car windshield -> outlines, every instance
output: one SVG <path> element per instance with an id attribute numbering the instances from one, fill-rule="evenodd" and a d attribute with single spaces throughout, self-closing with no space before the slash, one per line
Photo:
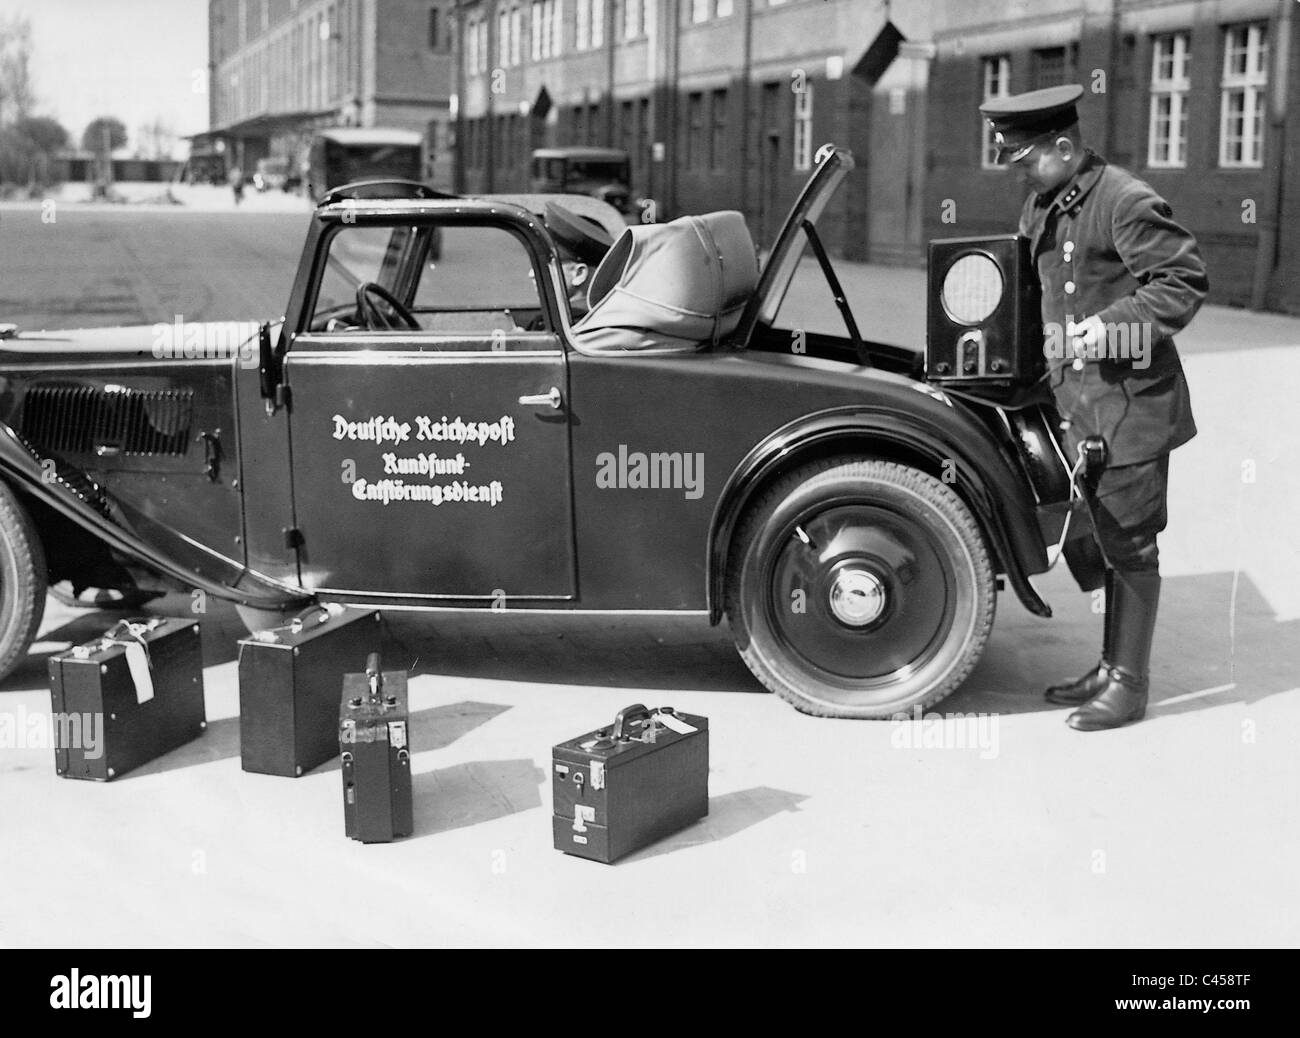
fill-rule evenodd
<path id="1" fill-rule="evenodd" d="M 372 178 L 395 178 L 418 179 L 420 174 L 420 148 L 413 145 L 352 145 L 344 146 L 335 144 L 331 150 L 331 161 L 337 173 L 332 182 L 341 184 Z"/>
<path id="2" fill-rule="evenodd" d="M 569 163 L 567 178 L 568 182 L 573 183 L 584 181 L 616 181 L 622 183 L 627 182 L 627 170 L 626 163 L 614 161 L 573 161 Z"/>

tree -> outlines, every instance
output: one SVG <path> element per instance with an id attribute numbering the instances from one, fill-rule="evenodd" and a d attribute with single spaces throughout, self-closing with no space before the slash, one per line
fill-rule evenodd
<path id="1" fill-rule="evenodd" d="M 7 124 L 27 116 L 33 105 L 34 97 L 30 73 L 32 46 L 30 21 L 24 17 L 16 16 L 11 18 L 0 17 L 0 124 Z"/>
<path id="2" fill-rule="evenodd" d="M 138 126 L 136 135 L 137 145 L 136 153 L 138 158 L 153 159 L 169 159 L 178 136 L 169 123 L 159 116 L 155 116 L 151 121 Z"/>
<path id="3" fill-rule="evenodd" d="M 107 128 L 110 153 L 124 146 L 128 140 L 124 124 L 116 117 L 102 116 L 93 120 L 85 129 L 82 139 L 82 148 L 100 155 L 104 150 L 104 133 Z"/>
<path id="4" fill-rule="evenodd" d="M 13 129 L 30 141 L 35 152 L 46 155 L 52 155 L 67 145 L 69 138 L 68 132 L 57 120 L 48 117 L 30 116 L 17 121 Z"/>

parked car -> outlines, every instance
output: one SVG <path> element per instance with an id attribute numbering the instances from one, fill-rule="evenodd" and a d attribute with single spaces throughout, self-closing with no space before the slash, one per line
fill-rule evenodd
<path id="1" fill-rule="evenodd" d="M 312 601 L 423 609 L 694 613 L 729 621 L 737 649 L 759 681 L 810 714 L 881 719 L 937 702 L 962 684 L 986 647 L 1003 578 L 1031 613 L 1051 615 L 1028 577 L 1045 570 L 1071 494 L 1050 397 L 1035 403 L 1024 385 L 986 385 L 986 398 L 927 382 L 922 352 L 863 338 L 817 237 L 816 223 L 853 164 L 849 153 L 826 148 L 760 269 L 740 214 L 722 212 L 664 225 L 625 227 L 593 278 L 592 313 L 575 324 L 566 305 L 557 245 L 535 211 L 500 199 L 449 198 L 415 185 L 333 192 L 314 213 L 283 319 L 254 328 L 210 323 L 181 343 L 161 326 L 0 335 L 0 672 L 22 659 L 39 624 L 48 583 L 66 579 L 134 589 L 129 572 L 236 603 L 254 625 Z M 781 302 L 810 243 L 832 288 L 848 334 L 820 334 L 780 326 Z M 610 307 L 645 305 L 621 330 Z M 673 290 L 711 301 L 672 309 Z M 665 278 L 661 262 L 684 264 L 691 277 Z M 963 269 L 962 291 L 992 299 Z M 427 250 L 440 235 L 443 255 L 433 263 Z"/>
<path id="2" fill-rule="evenodd" d="M 344 127 L 322 131 L 313 138 L 309 147 L 307 182 L 308 192 L 313 201 L 319 201 L 332 189 L 355 182 L 372 179 L 396 179 L 421 180 L 424 168 L 423 137 L 417 132 L 397 129 Z"/>
<path id="3" fill-rule="evenodd" d="M 292 160 L 286 157 L 271 157 L 258 160 L 253 178 L 254 187 L 260 192 L 275 190 L 290 192 L 295 190 L 301 186 L 301 177 L 295 169 Z"/>
<path id="4" fill-rule="evenodd" d="M 532 153 L 530 172 L 531 191 L 538 193 L 554 192 L 589 195 L 607 202 L 624 215 L 632 213 L 630 164 L 627 152 L 617 149 L 583 147 L 540 148 Z"/>

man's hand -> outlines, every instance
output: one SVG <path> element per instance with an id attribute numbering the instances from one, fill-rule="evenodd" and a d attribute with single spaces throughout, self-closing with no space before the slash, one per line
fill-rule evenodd
<path id="1" fill-rule="evenodd" d="M 1098 358 L 1103 355 L 1099 347 L 1104 348 L 1107 334 L 1105 324 L 1099 316 L 1093 315 L 1080 322 L 1068 321 L 1066 328 L 1066 337 L 1073 355 L 1077 358 L 1091 357 Z"/>

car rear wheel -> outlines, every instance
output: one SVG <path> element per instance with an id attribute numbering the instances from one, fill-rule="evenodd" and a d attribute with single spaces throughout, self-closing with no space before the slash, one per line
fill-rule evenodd
<path id="1" fill-rule="evenodd" d="M 0 482 L 0 678 L 6 676 L 25 656 L 39 628 L 44 612 L 48 577 L 43 546 L 26 511 L 10 489 Z"/>
<path id="2" fill-rule="evenodd" d="M 860 718 L 887 718 L 938 702 L 960 685 L 978 661 L 989 636 L 995 612 L 995 579 L 987 547 L 970 510 L 949 487 L 918 469 L 879 460 L 834 459 L 807 465 L 777 480 L 748 511 L 737 532 L 729 558 L 725 587 L 726 609 L 739 653 L 762 683 L 801 710 L 815 715 Z"/>

